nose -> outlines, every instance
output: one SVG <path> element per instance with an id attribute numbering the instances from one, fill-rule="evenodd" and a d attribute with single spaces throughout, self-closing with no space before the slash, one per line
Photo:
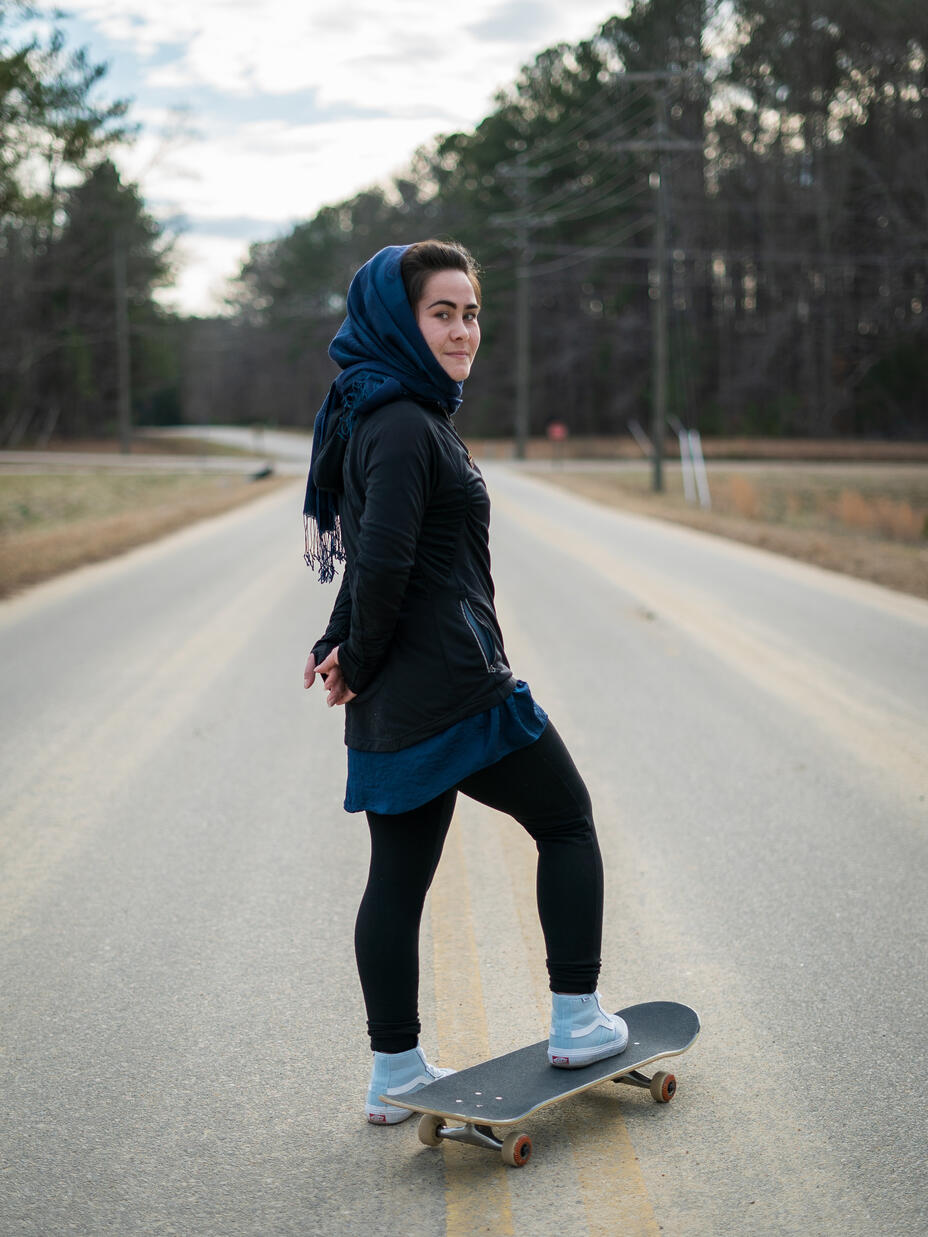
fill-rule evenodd
<path id="1" fill-rule="evenodd" d="M 453 338 L 458 339 L 462 339 L 467 337 L 467 329 L 463 319 L 457 319 L 452 322 L 451 327 L 451 333 Z"/>

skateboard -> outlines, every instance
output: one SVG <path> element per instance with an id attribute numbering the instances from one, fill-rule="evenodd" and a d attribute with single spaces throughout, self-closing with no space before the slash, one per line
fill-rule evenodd
<path id="1" fill-rule="evenodd" d="M 444 1141 L 460 1142 L 499 1152 L 508 1166 L 523 1167 L 533 1152 L 530 1137 L 514 1129 L 498 1139 L 492 1127 L 511 1127 L 538 1110 L 607 1081 L 646 1088 L 657 1103 L 669 1103 L 676 1091 L 675 1075 L 661 1071 L 648 1078 L 639 1069 L 660 1059 L 681 1054 L 690 1047 L 701 1029 L 697 1013 L 687 1006 L 672 1002 L 648 1002 L 617 1011 L 628 1025 L 629 1041 L 623 1053 L 577 1069 L 552 1068 L 547 1059 L 547 1039 L 471 1067 L 430 1084 L 403 1101 L 393 1096 L 381 1100 L 422 1114 L 418 1129 L 419 1140 L 428 1146 L 438 1146 Z"/>

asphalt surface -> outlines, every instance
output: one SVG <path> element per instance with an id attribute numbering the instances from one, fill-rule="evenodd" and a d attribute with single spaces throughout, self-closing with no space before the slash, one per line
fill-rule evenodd
<path id="1" fill-rule="evenodd" d="M 150 451 L 106 452 L 51 450 L 0 450 L 0 473 L 37 473 L 87 471 L 251 474 L 270 465 L 280 475 L 305 476 L 312 443 L 311 435 L 301 432 L 200 425 L 144 430 L 140 432 L 148 447 L 160 438 L 187 438 L 197 443 L 198 451 L 185 456 L 176 452 L 157 454 Z M 246 454 L 237 455 L 214 450 L 228 445 Z"/>
<path id="2" fill-rule="evenodd" d="M 411 1122 L 387 1130 L 367 1126 L 360 1117 L 369 1064 L 350 935 L 367 864 L 365 823 L 340 811 L 345 769 L 340 715 L 301 687 L 302 663 L 335 598 L 301 564 L 300 486 L 0 605 L 0 1233 L 7 1234 L 599 1234 L 914 1234 L 926 1232 L 925 1033 L 928 604 L 692 532 L 597 508 L 497 464 L 486 468 L 494 498 L 493 561 L 510 660 L 557 723 L 592 791 L 608 877 L 602 994 L 613 1007 L 651 999 L 683 1000 L 701 1013 L 703 1034 L 675 1067 L 680 1092 L 666 1107 L 631 1089 L 597 1089 L 527 1120 L 536 1155 L 518 1172 L 473 1147 L 423 1148 Z M 543 957 L 532 901 L 532 848 L 514 823 L 462 802 L 423 925 L 422 1008 L 426 1049 L 443 1064 L 465 1065 L 542 1037 L 547 1017 Z"/>

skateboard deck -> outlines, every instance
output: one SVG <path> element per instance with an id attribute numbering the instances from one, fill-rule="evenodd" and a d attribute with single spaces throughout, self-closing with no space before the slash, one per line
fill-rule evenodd
<path id="1" fill-rule="evenodd" d="M 404 1102 L 394 1097 L 384 1101 L 423 1114 L 418 1135 L 426 1145 L 439 1145 L 441 1141 L 460 1141 L 501 1151 L 505 1162 L 517 1167 L 528 1161 L 532 1144 L 526 1135 L 510 1133 L 505 1140 L 496 1139 L 492 1126 L 511 1127 L 536 1111 L 609 1080 L 647 1088 L 657 1102 L 669 1102 L 676 1090 L 674 1075 L 660 1072 L 649 1079 L 638 1071 L 656 1060 L 681 1054 L 689 1048 L 701 1029 L 697 1013 L 687 1006 L 672 1002 L 648 1002 L 617 1011 L 629 1027 L 629 1042 L 622 1054 L 576 1069 L 553 1068 L 547 1061 L 547 1039 L 463 1070 L 428 1085 Z"/>

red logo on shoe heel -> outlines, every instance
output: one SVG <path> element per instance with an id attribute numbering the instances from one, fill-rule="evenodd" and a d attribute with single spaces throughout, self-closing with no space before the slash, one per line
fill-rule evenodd
<path id="1" fill-rule="evenodd" d="M 378 1123 L 387 1124 L 387 1117 L 383 1114 L 368 1113 L 368 1121 L 371 1123 Z"/>
<path id="2" fill-rule="evenodd" d="M 559 1056 L 552 1056 L 552 1064 L 569 1064 L 569 1057 Z"/>

